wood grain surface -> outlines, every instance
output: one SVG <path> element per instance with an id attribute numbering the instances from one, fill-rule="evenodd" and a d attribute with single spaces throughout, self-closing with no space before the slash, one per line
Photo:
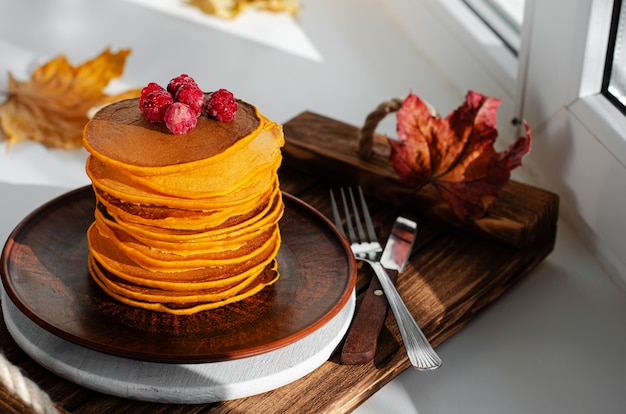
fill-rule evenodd
<path id="1" fill-rule="evenodd" d="M 406 269 L 398 278 L 397 287 L 425 334 L 436 347 L 479 315 L 484 308 L 499 298 L 512 286 L 542 261 L 553 249 L 556 233 L 556 218 L 558 214 L 558 197 L 533 187 L 511 181 L 488 223 L 481 223 L 469 228 L 445 221 L 445 214 L 424 214 L 420 224 L 420 234 Z M 130 412 L 137 413 L 242 413 L 259 412 L 310 413 L 348 413 L 411 365 L 402 348 L 401 338 L 391 312 L 385 321 L 374 360 L 366 365 L 342 365 L 340 361 L 340 347 L 326 363 L 308 375 L 286 386 L 256 396 L 206 405 L 183 405 L 144 403 L 101 394 L 64 380 L 50 373 L 30 359 L 9 336 L 4 325 L 0 325 L 0 347 L 10 361 L 17 365 L 62 407 L 69 412 L 82 413 Z M 306 112 L 285 124 L 288 142 L 285 152 L 285 162 L 280 172 L 281 188 L 315 207 L 323 214 L 330 217 L 328 188 L 357 182 L 364 184 L 378 235 L 383 237 L 389 232 L 399 209 L 397 202 L 381 202 L 373 184 L 393 182 L 383 165 L 360 164 L 356 170 L 336 158 L 344 156 L 341 145 L 351 139 L 342 135 L 354 133 L 354 127 Z M 372 273 L 360 267 L 356 284 L 360 296 L 368 284 Z M 335 152 L 321 144 L 315 156 L 311 155 L 313 138 L 327 143 L 339 140 Z M 401 200 L 403 195 L 396 195 L 393 200 Z M 298 133 L 306 133 L 306 140 Z"/>

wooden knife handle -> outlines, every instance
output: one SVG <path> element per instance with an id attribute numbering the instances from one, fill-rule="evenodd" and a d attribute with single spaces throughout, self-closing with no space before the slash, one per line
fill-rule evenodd
<path id="1" fill-rule="evenodd" d="M 351 365 L 364 364 L 373 360 L 376 352 L 378 338 L 386 317 L 388 305 L 387 301 L 377 277 L 374 274 L 366 291 L 345 339 L 341 355 L 342 364 Z M 395 284 L 399 273 L 395 270 L 387 270 L 391 281 Z"/>

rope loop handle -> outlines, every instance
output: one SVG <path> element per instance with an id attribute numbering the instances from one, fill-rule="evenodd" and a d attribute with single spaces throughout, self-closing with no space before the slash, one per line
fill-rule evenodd
<path id="1" fill-rule="evenodd" d="M 4 355 L 0 353 L 0 394 L 3 400 L 0 404 L 3 412 L 26 414 L 58 414 L 62 411 L 55 405 L 47 394 L 28 378 L 24 376 L 19 368 L 9 362 Z"/>
<path id="2" fill-rule="evenodd" d="M 373 155 L 374 133 L 379 123 L 390 113 L 398 111 L 403 103 L 403 99 L 399 98 L 393 98 L 379 104 L 377 108 L 368 115 L 362 128 L 360 129 L 358 139 L 358 156 L 363 159 L 369 158 Z"/>

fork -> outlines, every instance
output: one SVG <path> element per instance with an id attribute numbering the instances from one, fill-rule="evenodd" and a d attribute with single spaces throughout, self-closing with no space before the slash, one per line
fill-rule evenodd
<path id="1" fill-rule="evenodd" d="M 351 248 L 357 260 L 363 261 L 371 266 L 380 282 L 382 288 L 397 322 L 410 362 L 416 369 L 426 371 L 439 368 L 442 362 L 417 324 L 379 260 L 382 248 L 376 237 L 371 218 L 361 187 L 358 187 L 359 196 L 365 229 L 364 231 L 359 211 L 351 188 L 347 189 L 353 214 L 350 214 L 350 209 L 343 187 L 340 191 L 347 231 L 347 236 L 351 244 Z M 341 233 L 346 236 L 337 204 L 332 190 L 330 190 L 331 204 L 334 223 Z M 351 219 L 354 215 L 354 225 Z"/>

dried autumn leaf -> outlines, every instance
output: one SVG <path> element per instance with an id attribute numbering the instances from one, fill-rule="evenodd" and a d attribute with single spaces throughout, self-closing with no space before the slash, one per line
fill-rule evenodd
<path id="1" fill-rule="evenodd" d="M 496 113 L 501 101 L 470 90 L 463 105 L 443 119 L 433 114 L 427 104 L 414 94 L 410 94 L 404 101 L 397 113 L 398 141 L 388 140 L 391 146 L 390 163 L 401 179 L 407 185 L 418 189 L 431 182 L 461 220 L 474 219 L 481 217 L 495 200 L 499 191 L 509 180 L 511 170 L 521 165 L 523 156 L 530 152 L 531 140 L 530 126 L 524 121 L 526 136 L 520 137 L 506 150 L 499 153 L 495 151 L 493 145 L 497 137 Z"/>
<path id="2" fill-rule="evenodd" d="M 57 57 L 35 69 L 30 79 L 26 81 L 18 81 L 9 72 L 8 87 L 8 99 L 0 105 L 0 127 L 9 141 L 9 145 L 22 140 L 33 140 L 47 146 L 68 149 L 81 146 L 83 129 L 88 120 L 88 111 L 93 108 L 105 105 L 116 100 L 139 96 L 140 90 L 131 90 L 113 96 L 107 95 L 102 91 L 112 79 L 121 76 L 129 50 L 122 50 L 114 54 L 108 48 L 94 59 L 89 60 L 78 66 L 72 66 L 64 55 Z"/>
<path id="3" fill-rule="evenodd" d="M 225 19 L 233 19 L 246 10 L 250 8 L 272 12 L 286 12 L 295 15 L 300 8 L 299 0 L 187 0 L 186 3 L 199 9 L 205 13 Z"/>

